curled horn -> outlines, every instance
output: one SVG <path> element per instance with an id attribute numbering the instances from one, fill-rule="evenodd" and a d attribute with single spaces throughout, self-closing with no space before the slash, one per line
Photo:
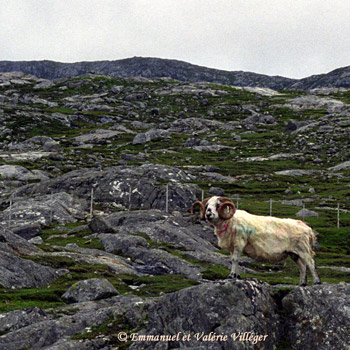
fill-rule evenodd
<path id="1" fill-rule="evenodd" d="M 218 210 L 219 217 L 224 220 L 228 220 L 228 219 L 232 218 L 236 211 L 236 208 L 234 204 L 231 200 L 225 200 L 220 206 Z M 230 208 L 229 212 L 225 209 Z"/>
<path id="2" fill-rule="evenodd" d="M 194 202 L 192 206 L 190 211 L 192 215 L 193 213 L 194 215 L 194 210 L 198 205 L 200 208 L 200 218 L 201 220 L 205 220 L 205 209 L 204 205 L 201 201 L 198 201 Z"/>

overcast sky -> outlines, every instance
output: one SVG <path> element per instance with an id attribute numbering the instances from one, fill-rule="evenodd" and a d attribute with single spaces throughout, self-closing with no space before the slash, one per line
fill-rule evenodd
<path id="1" fill-rule="evenodd" d="M 39 60 L 46 59 L 65 62 L 104 60 L 113 60 L 137 56 L 177 59 L 204 66 L 220 69 L 249 71 L 271 75 L 280 75 L 292 78 L 299 78 L 331 71 L 336 68 L 350 65 L 350 0 L 0 0 L 0 60 Z"/>

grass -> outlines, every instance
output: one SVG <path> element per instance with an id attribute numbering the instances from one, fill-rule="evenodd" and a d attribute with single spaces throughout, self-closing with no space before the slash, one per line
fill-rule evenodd
<path id="1" fill-rule="evenodd" d="M 67 231 L 67 229 L 79 227 L 80 224 L 75 223 L 71 224 L 67 224 L 64 226 L 57 226 L 53 228 L 45 229 L 44 228 L 43 233 L 41 236 L 44 242 L 39 246 L 44 250 L 51 250 L 52 245 L 62 246 L 66 246 L 68 244 L 75 244 L 82 248 L 99 249 L 104 250 L 103 246 L 100 241 L 94 238 L 90 239 L 89 237 L 92 233 L 90 229 L 85 229 L 79 232 Z"/>
<path id="2" fill-rule="evenodd" d="M 108 320 L 97 326 L 91 327 L 88 331 L 74 335 L 71 339 L 76 340 L 94 339 L 102 337 L 108 337 L 108 345 L 113 345 L 117 349 L 121 350 L 130 348 L 129 347 L 132 343 L 130 340 L 126 341 L 122 341 L 118 339 L 118 333 L 122 332 L 126 333 L 128 339 L 130 339 L 130 334 L 135 333 L 141 329 L 146 326 L 146 320 L 140 323 L 136 328 L 132 326 L 125 315 L 121 315 L 115 316 L 111 315 Z"/>
<path id="3" fill-rule="evenodd" d="M 21 289 L 15 290 L 4 289 L 0 289 L 0 313 L 12 311 L 18 309 L 30 308 L 35 307 L 39 307 L 43 309 L 48 308 L 57 307 L 64 304 L 60 297 L 61 297 L 61 290 L 40 289 L 36 288 L 25 288 Z"/>

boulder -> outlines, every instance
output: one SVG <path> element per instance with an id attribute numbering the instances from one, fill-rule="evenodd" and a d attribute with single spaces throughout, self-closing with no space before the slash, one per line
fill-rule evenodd
<path id="1" fill-rule="evenodd" d="M 209 193 L 212 195 L 217 196 L 225 196 L 225 192 L 222 188 L 216 187 L 212 187 L 209 189 Z"/>
<path id="2" fill-rule="evenodd" d="M 13 233 L 27 240 L 29 240 L 37 236 L 39 236 L 42 234 L 42 230 L 40 225 L 38 224 L 29 224 L 27 225 L 20 226 L 18 227 L 13 229 Z"/>
<path id="3" fill-rule="evenodd" d="M 289 293 L 282 301 L 286 316 L 285 335 L 290 342 L 293 349 L 302 350 L 312 350 L 317 349 L 321 350 L 340 349 L 348 349 L 350 342 L 350 334 L 349 330 L 350 318 L 350 283 L 341 283 L 337 285 L 326 285 L 326 284 L 301 288 L 299 287 Z"/>
<path id="4" fill-rule="evenodd" d="M 19 255 L 30 255 L 41 252 L 39 251 L 41 250 L 31 244 L 25 239 L 14 233 L 11 230 L 2 228 L 0 231 L 0 251 L 6 252 Z"/>
<path id="5" fill-rule="evenodd" d="M 76 137 L 75 136 L 75 140 L 81 143 L 96 143 L 107 140 L 113 138 L 114 138 L 122 132 L 117 131 L 101 129 L 98 130 L 95 130 L 94 132 L 87 134 L 80 135 Z"/>
<path id="6" fill-rule="evenodd" d="M 317 212 L 309 210 L 304 208 L 304 209 L 301 210 L 296 213 L 296 216 L 299 217 L 317 217 L 319 216 Z"/>
<path id="7" fill-rule="evenodd" d="M 8 253 L 0 250 L 0 285 L 3 288 L 22 288 L 41 287 L 46 286 L 59 276 L 57 275 L 55 270 L 49 267 L 38 264 L 32 261 L 19 258 L 12 253 Z"/>
<path id="8" fill-rule="evenodd" d="M 201 141 L 202 140 L 197 138 L 191 137 L 187 139 L 184 144 L 184 147 L 189 148 L 190 148 L 194 146 L 199 146 Z"/>
<path id="9" fill-rule="evenodd" d="M 135 136 L 133 140 L 133 144 L 135 145 L 140 144 L 144 144 L 153 140 L 161 138 L 161 139 L 168 138 L 170 137 L 170 133 L 167 131 L 165 130 L 151 129 L 144 133 L 140 133 Z"/>
<path id="10" fill-rule="evenodd" d="M 78 282 L 73 285 L 62 295 L 62 299 L 67 303 L 73 303 L 103 299 L 111 297 L 119 294 L 117 290 L 114 287 L 108 280 L 104 279 L 93 278 L 93 279 L 86 280 Z"/>
<path id="11" fill-rule="evenodd" d="M 59 193 L 54 193 L 51 195 L 38 196 L 26 199 L 21 199 L 11 204 L 13 205 L 0 213 L 0 224 L 7 225 L 10 223 L 11 227 L 16 228 L 23 226 L 36 225 L 50 226 L 53 222 L 61 224 L 74 222 L 85 217 L 84 211 L 87 207 L 86 203 L 64 192 Z"/>
<path id="12" fill-rule="evenodd" d="M 49 177 L 45 172 L 38 170 L 35 172 L 29 170 L 21 166 L 15 165 L 1 165 L 0 168 L 0 176 L 5 180 L 17 180 L 21 181 L 40 180 L 47 180 Z"/>
<path id="13" fill-rule="evenodd" d="M 252 349 L 256 348 L 269 349 L 274 349 L 281 336 L 281 324 L 275 303 L 269 293 L 268 285 L 257 281 L 227 281 L 220 283 L 207 283 L 185 289 L 163 296 L 158 303 L 150 308 L 148 319 L 148 327 L 137 333 L 141 335 L 176 335 L 180 333 L 180 337 L 172 341 L 134 342 L 129 349 L 168 349 L 173 348 L 214 349 Z M 226 339 L 209 340 L 209 335 L 213 336 L 218 335 L 226 336 Z M 244 334 L 248 339 L 251 335 L 251 340 L 242 341 Z M 182 336 L 191 334 L 185 340 Z M 260 339 L 254 337 L 261 335 Z"/>

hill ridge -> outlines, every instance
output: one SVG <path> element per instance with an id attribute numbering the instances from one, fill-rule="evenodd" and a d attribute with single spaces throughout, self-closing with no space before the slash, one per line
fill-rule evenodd
<path id="1" fill-rule="evenodd" d="M 293 79 L 277 75 L 273 76 L 258 73 L 242 71 L 243 70 L 233 71 L 221 70 L 202 66 L 175 59 L 167 59 L 151 57 L 134 57 L 117 60 L 85 61 L 70 63 L 57 62 L 51 60 L 29 61 L 0 61 L 0 72 L 4 72 L 19 71 L 37 76 L 41 78 L 52 79 L 74 77 L 87 74 L 92 71 L 96 73 L 119 78 L 132 78 L 140 76 L 146 78 L 157 78 L 166 77 L 187 82 L 197 82 L 202 81 L 235 86 L 262 87 L 269 88 L 277 90 L 282 89 L 306 89 L 328 87 L 339 87 L 350 88 L 350 66 L 338 68 L 328 73 L 315 75 L 300 79 Z"/>

